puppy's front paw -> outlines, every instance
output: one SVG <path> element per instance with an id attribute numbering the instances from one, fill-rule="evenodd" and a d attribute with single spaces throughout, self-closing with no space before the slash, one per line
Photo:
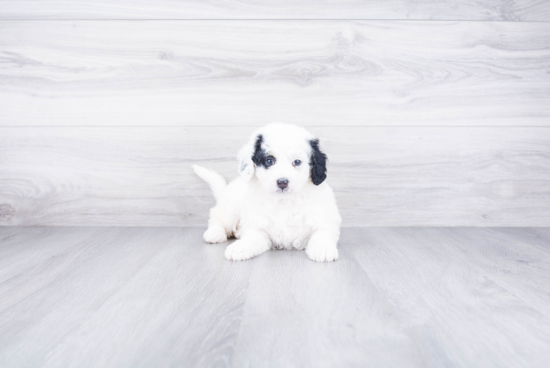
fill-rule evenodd
<path id="1" fill-rule="evenodd" d="M 225 230 L 225 229 L 220 226 L 212 226 L 207 229 L 203 235 L 204 240 L 208 243 L 219 243 L 226 242 L 227 240 L 227 236 Z"/>
<path id="2" fill-rule="evenodd" d="M 306 253 L 311 260 L 318 262 L 328 262 L 335 261 L 338 257 L 338 250 L 336 246 L 332 245 L 321 244 L 310 244 L 306 249 Z"/>
<path id="3" fill-rule="evenodd" d="M 269 248 L 253 244 L 255 243 L 246 242 L 241 240 L 237 240 L 226 248 L 225 253 L 226 259 L 236 261 L 240 261 L 249 259 L 266 251 Z"/>

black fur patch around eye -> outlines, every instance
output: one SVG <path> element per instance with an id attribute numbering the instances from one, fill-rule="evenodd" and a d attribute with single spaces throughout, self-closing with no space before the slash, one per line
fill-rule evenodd
<path id="1" fill-rule="evenodd" d="M 327 175 L 326 165 L 327 157 L 319 148 L 319 139 L 315 139 L 309 141 L 312 150 L 310 158 L 311 176 L 312 181 L 315 185 L 319 185 L 326 179 Z"/>
<path id="2" fill-rule="evenodd" d="M 267 168 L 265 161 L 266 161 L 267 155 L 265 150 L 261 147 L 263 142 L 263 137 L 260 133 L 260 135 L 258 135 L 255 144 L 254 148 L 255 146 L 253 157 L 252 155 L 252 160 L 257 167 L 262 167 Z"/>

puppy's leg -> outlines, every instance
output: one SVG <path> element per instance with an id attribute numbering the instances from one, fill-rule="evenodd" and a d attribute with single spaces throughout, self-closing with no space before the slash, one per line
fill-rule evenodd
<path id="1" fill-rule="evenodd" d="M 326 231 L 316 231 L 311 237 L 306 248 L 306 253 L 311 260 L 319 262 L 330 262 L 336 260 L 338 257 L 338 253 L 337 244 L 339 237 L 338 232 Z"/>
<path id="2" fill-rule="evenodd" d="M 210 210 L 210 215 L 208 223 L 208 228 L 203 235 L 204 240 L 208 243 L 221 243 L 227 241 L 227 234 L 224 225 L 222 217 L 222 211 L 217 207 L 215 207 Z"/>
<path id="3" fill-rule="evenodd" d="M 269 250 L 271 242 L 267 234 L 255 230 L 251 231 L 249 230 L 242 234 L 241 238 L 227 247 L 225 253 L 225 257 L 229 260 L 240 261 L 252 258 L 268 250 Z"/>

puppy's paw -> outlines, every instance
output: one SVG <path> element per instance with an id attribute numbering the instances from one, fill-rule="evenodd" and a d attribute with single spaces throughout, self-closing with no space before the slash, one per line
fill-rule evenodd
<path id="1" fill-rule="evenodd" d="M 306 253 L 311 260 L 318 262 L 328 262 L 335 261 L 338 257 L 338 250 L 336 246 L 332 245 L 321 244 L 310 244 L 306 249 Z"/>
<path id="2" fill-rule="evenodd" d="M 212 226 L 207 229 L 203 235 L 204 240 L 208 243 L 219 243 L 226 242 L 227 240 L 227 236 L 225 230 L 220 226 Z"/>
<path id="3" fill-rule="evenodd" d="M 260 246 L 253 243 L 247 242 L 240 240 L 238 240 L 228 246 L 225 251 L 225 255 L 226 259 L 236 261 L 241 261 L 249 259 L 254 257 L 268 250 L 267 247 Z"/>

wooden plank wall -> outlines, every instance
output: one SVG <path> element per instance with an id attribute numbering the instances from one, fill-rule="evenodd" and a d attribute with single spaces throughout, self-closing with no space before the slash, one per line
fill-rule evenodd
<path id="1" fill-rule="evenodd" d="M 56 1 L 48 0 L 0 0 L 0 19 L 170 19 L 183 19 L 187 20 L 204 19 L 346 19 L 452 20 L 543 21 L 548 21 L 550 16 L 550 5 L 547 1 L 535 0 L 458 0 L 324 0 L 320 1 L 304 0 L 250 0 L 246 1 L 230 0 L 225 1 L 203 0 L 63 0 Z"/>
<path id="2" fill-rule="evenodd" d="M 550 2 L 530 1 L 369 1 L 185 2 L 165 1 L 0 1 L 0 225 L 204 226 L 213 200 L 205 185 L 188 168 L 194 162 L 220 170 L 228 179 L 236 175 L 235 153 L 255 127 L 274 121 L 301 124 L 320 136 L 330 159 L 329 180 L 335 190 L 346 226 L 550 226 Z"/>

